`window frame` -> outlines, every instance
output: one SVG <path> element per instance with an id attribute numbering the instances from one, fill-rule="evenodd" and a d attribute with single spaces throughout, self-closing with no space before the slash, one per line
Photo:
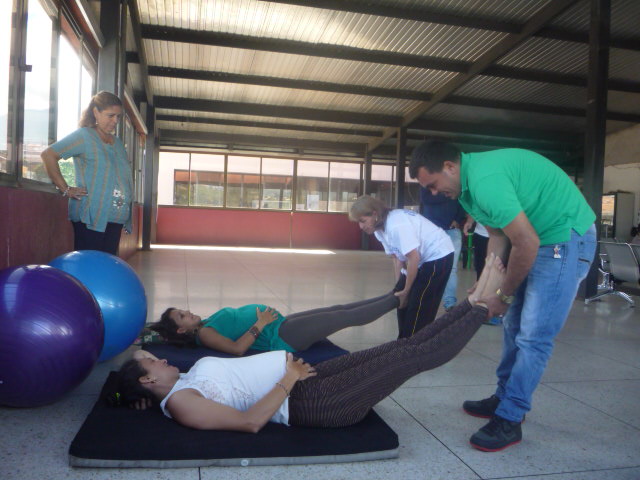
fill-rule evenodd
<path id="1" fill-rule="evenodd" d="M 191 154 L 208 154 L 224 156 L 224 180 L 223 189 L 224 201 L 222 206 L 196 205 L 186 204 L 186 205 L 158 203 L 158 206 L 185 208 L 197 208 L 246 211 L 261 211 L 300 212 L 330 214 L 348 214 L 348 212 L 329 210 L 329 191 L 331 180 L 331 163 L 342 163 L 359 165 L 360 176 L 358 180 L 358 196 L 362 195 L 365 170 L 363 161 L 325 159 L 317 157 L 303 158 L 296 156 L 270 155 L 246 154 L 239 155 L 235 152 L 222 152 L 214 150 L 204 149 L 193 150 L 189 149 L 177 149 L 169 147 L 159 149 L 160 162 L 163 153 L 187 155 L 188 169 L 181 167 L 173 170 L 191 172 Z M 260 194 L 257 208 L 251 207 L 229 207 L 228 202 L 228 180 L 229 170 L 228 165 L 230 156 L 252 157 L 260 159 L 260 173 L 259 177 L 260 187 Z M 298 190 L 298 167 L 300 161 L 312 161 L 323 162 L 327 164 L 327 174 L 326 178 L 327 186 L 327 208 L 323 210 L 296 209 L 296 201 Z M 291 200 L 291 207 L 287 209 L 263 207 L 264 199 L 264 175 L 273 175 L 264 173 L 263 163 L 265 159 L 283 159 L 293 161 Z M 395 175 L 395 164 L 382 160 L 372 162 L 372 165 L 379 165 L 386 166 L 392 169 L 392 176 L 390 180 L 391 188 L 390 193 L 393 200 L 396 186 Z M 172 182 L 171 198 L 175 200 L 175 186 Z M 389 205 L 394 209 L 394 205 Z"/>

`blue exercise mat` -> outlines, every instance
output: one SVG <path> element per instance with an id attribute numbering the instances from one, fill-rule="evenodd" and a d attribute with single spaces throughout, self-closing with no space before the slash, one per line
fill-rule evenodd
<path id="1" fill-rule="evenodd" d="M 176 367 L 182 372 L 186 372 L 198 359 L 208 356 L 213 356 L 225 358 L 231 358 L 236 356 L 204 347 L 181 347 L 160 343 L 153 343 L 151 344 L 142 344 L 143 349 L 153 354 L 158 358 L 165 359 L 172 365 Z M 341 348 L 326 339 L 324 339 L 314 344 L 306 350 L 294 353 L 296 357 L 302 358 L 307 362 L 313 365 L 332 358 L 348 353 L 348 351 Z M 244 355 L 253 355 L 265 352 L 250 349 Z"/>

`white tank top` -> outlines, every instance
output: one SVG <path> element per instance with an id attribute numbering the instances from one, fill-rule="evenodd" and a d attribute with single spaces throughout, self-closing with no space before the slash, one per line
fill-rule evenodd
<path id="1" fill-rule="evenodd" d="M 172 418 L 166 407 L 167 400 L 176 392 L 183 389 L 194 389 L 208 399 L 234 408 L 241 411 L 246 411 L 269 392 L 282 378 L 286 372 L 286 351 L 274 351 L 240 358 L 231 358 L 205 357 L 197 361 L 187 373 L 181 374 L 179 379 L 171 390 L 161 402 L 160 406 L 164 414 Z M 288 425 L 288 397 L 269 421 Z"/>

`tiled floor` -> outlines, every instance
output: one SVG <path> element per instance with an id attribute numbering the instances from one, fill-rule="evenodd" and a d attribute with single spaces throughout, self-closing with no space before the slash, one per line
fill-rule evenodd
<path id="1" fill-rule="evenodd" d="M 501 453 L 482 453 L 469 447 L 468 438 L 484 421 L 465 415 L 459 406 L 465 398 L 480 398 L 493 392 L 495 370 L 501 349 L 501 328 L 484 325 L 465 350 L 449 364 L 414 378 L 376 408 L 400 437 L 400 458 L 393 460 L 346 464 L 281 467 L 215 468 L 168 470 L 129 470 L 73 469 L 67 465 L 67 447 L 93 403 L 108 371 L 120 365 L 130 351 L 98 366 L 82 385 L 54 405 L 32 409 L 0 409 L 0 479 L 198 479 L 235 478 L 382 479 L 386 478 L 467 480 L 476 479 L 579 480 L 640 479 L 640 308 L 632 309 L 620 298 L 611 297 L 587 307 L 576 301 L 567 324 L 557 339 L 555 352 L 534 398 L 534 407 L 523 426 L 524 442 Z M 223 306 L 235 306 L 255 302 L 267 303 L 287 313 L 366 298 L 383 293 L 392 286 L 391 261 L 378 252 L 339 252 L 329 255 L 160 249 L 136 254 L 130 262 L 142 278 L 149 299 L 149 321 L 156 319 L 164 308 L 174 304 L 206 315 Z M 395 315 L 388 314 L 376 323 L 339 332 L 330 339 L 350 350 L 362 349 L 396 337 Z M 461 270 L 458 291 L 463 293 L 475 278 L 469 270 Z"/>

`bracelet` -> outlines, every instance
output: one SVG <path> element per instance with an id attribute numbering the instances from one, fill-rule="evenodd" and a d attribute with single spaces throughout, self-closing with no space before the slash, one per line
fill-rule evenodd
<path id="1" fill-rule="evenodd" d="M 261 333 L 259 329 L 255 325 L 251 327 L 248 332 L 249 333 L 254 336 L 255 339 L 257 339 Z"/>
<path id="2" fill-rule="evenodd" d="M 286 394 L 287 397 L 291 396 L 290 395 L 289 391 L 282 383 L 278 382 L 274 385 L 276 385 L 282 388 Z"/>
<path id="3" fill-rule="evenodd" d="M 506 295 L 502 292 L 501 288 L 497 288 L 496 294 L 502 302 L 508 305 L 512 303 L 514 299 L 514 295 L 509 295 L 511 296 Z"/>
<path id="4" fill-rule="evenodd" d="M 72 187 L 69 186 L 68 185 L 64 191 L 61 190 L 62 196 L 68 196 L 70 188 Z"/>

